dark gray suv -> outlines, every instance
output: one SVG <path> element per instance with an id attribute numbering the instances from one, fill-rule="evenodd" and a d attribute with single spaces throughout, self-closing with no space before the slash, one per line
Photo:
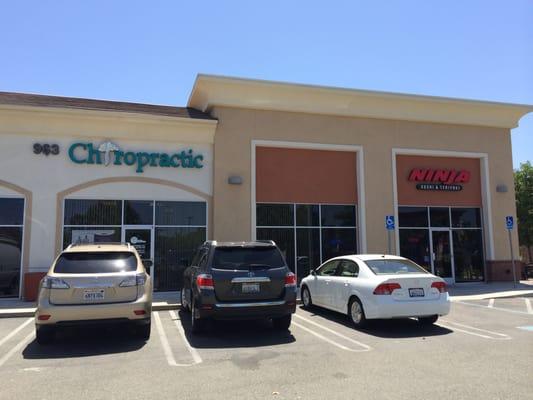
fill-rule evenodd
<path id="1" fill-rule="evenodd" d="M 184 272 L 184 286 L 181 292 L 182 309 L 191 313 L 191 326 L 193 334 L 204 330 L 207 319 L 250 319 L 267 318 L 272 320 L 274 328 L 287 331 L 291 322 L 291 315 L 296 310 L 296 277 L 289 269 L 279 249 L 273 241 L 235 242 L 225 242 L 207 241 L 198 250 L 190 266 Z"/>

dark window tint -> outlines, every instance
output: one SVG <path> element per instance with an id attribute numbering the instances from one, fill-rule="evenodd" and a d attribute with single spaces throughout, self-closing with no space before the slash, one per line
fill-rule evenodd
<path id="1" fill-rule="evenodd" d="M 203 202 L 182 202 L 160 201 L 156 201 L 156 225 L 167 225 L 185 226 L 196 225 L 201 226 L 206 225 L 206 204 Z"/>
<path id="2" fill-rule="evenodd" d="M 337 269 L 339 262 L 339 260 L 333 260 L 326 263 L 317 271 L 317 275 L 322 276 L 332 276 L 336 274 Z"/>
<path id="3" fill-rule="evenodd" d="M 127 225 L 153 225 L 153 201 L 135 201 L 125 200 L 124 203 L 124 223 Z"/>
<path id="4" fill-rule="evenodd" d="M 107 227 L 103 226 L 103 227 L 64 227 L 63 248 L 65 248 L 70 244 L 74 243 L 78 244 L 83 243 L 114 243 L 121 242 L 121 228 Z"/>
<path id="5" fill-rule="evenodd" d="M 55 273 L 73 274 L 94 273 L 104 273 L 131 272 L 137 270 L 137 259 L 133 253 L 129 252 L 73 252 L 71 253 L 63 253 L 59 258 L 54 268 Z"/>
<path id="6" fill-rule="evenodd" d="M 277 248 L 273 247 L 219 247 L 215 249 L 213 257 L 213 268 L 235 270 L 264 269 L 280 267 L 285 265 L 281 254 Z"/>
<path id="7" fill-rule="evenodd" d="M 399 221 L 399 227 L 428 227 L 427 207 L 398 207 Z"/>
<path id="8" fill-rule="evenodd" d="M 290 228 L 259 228 L 256 235 L 258 240 L 273 240 L 276 244 L 282 253 L 291 271 L 295 273 L 295 265 L 294 260 L 295 256 L 294 239 L 294 229 Z"/>
<path id="9" fill-rule="evenodd" d="M 0 225 L 23 225 L 24 204 L 24 199 L 6 198 L 0 198 Z"/>
<path id="10" fill-rule="evenodd" d="M 400 256 L 413 260 L 430 272 L 431 269 L 429 238 L 429 230 L 425 229 L 399 229 L 400 239 Z"/>
<path id="11" fill-rule="evenodd" d="M 21 265 L 22 241 L 22 235 L 23 231 L 21 227 L 0 227 L 0 298 L 5 296 L 10 297 L 19 296 L 20 269 Z"/>
<path id="12" fill-rule="evenodd" d="M 339 256 L 357 253 L 356 236 L 356 229 L 336 228 L 322 228 L 322 258 L 325 260 Z"/>
<path id="13" fill-rule="evenodd" d="M 314 269 L 320 265 L 320 232 L 319 228 L 297 228 L 296 231 L 297 253 L 297 269 L 298 283 L 310 273 L 310 270 Z"/>
<path id="14" fill-rule="evenodd" d="M 450 227 L 449 211 L 449 207 L 430 207 L 430 221 L 431 227 Z"/>
<path id="15" fill-rule="evenodd" d="M 463 229 L 457 229 L 452 231 L 453 239 L 453 244 L 455 271 L 455 278 L 457 282 L 478 281 L 482 281 L 484 278 L 483 265 L 484 267 L 483 247 L 482 234 L 481 230 Z"/>
<path id="16" fill-rule="evenodd" d="M 480 208 L 451 208 L 452 220 L 452 227 L 481 227 Z"/>
<path id="17" fill-rule="evenodd" d="M 122 202 L 115 200 L 79 200 L 70 199 L 65 200 L 64 221 L 64 225 L 121 225 L 122 221 Z"/>
<path id="18" fill-rule="evenodd" d="M 391 274 L 409 274 L 428 273 L 425 269 L 408 260 L 389 260 L 385 259 L 381 260 L 370 260 L 364 261 L 369 267 L 376 275 Z"/>
<path id="19" fill-rule="evenodd" d="M 293 217 L 294 208 L 292 204 L 258 204 L 256 209 L 257 213 L 257 226 L 294 226 L 294 215 Z"/>
<path id="20" fill-rule="evenodd" d="M 296 226 L 319 226 L 319 205 L 296 205 Z"/>
<path id="21" fill-rule="evenodd" d="M 359 268 L 357 264 L 355 262 L 347 260 L 342 260 L 339 267 L 337 271 L 337 275 L 343 277 L 356 277 L 358 276 Z"/>
<path id="22" fill-rule="evenodd" d="M 321 212 L 322 226 L 356 226 L 356 207 L 352 205 L 321 205 Z"/>

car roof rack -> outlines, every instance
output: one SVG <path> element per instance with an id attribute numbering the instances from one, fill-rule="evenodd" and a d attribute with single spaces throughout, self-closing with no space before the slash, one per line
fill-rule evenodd
<path id="1" fill-rule="evenodd" d="M 94 243 L 72 243 L 66 248 L 69 249 L 80 246 L 91 245 L 120 245 L 127 246 L 129 251 L 130 249 L 131 251 L 132 246 L 130 242 L 98 242 Z"/>
<path id="2" fill-rule="evenodd" d="M 255 240 L 255 242 L 264 243 L 269 244 L 276 245 L 275 241 L 271 240 L 267 240 L 261 239 L 259 240 Z"/>

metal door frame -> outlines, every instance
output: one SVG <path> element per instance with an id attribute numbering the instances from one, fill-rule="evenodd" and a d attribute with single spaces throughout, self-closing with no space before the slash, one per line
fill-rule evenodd
<path id="1" fill-rule="evenodd" d="M 433 232 L 448 232 L 449 238 L 450 259 L 451 265 L 451 277 L 440 277 L 443 279 L 449 284 L 455 283 L 455 268 L 454 259 L 453 244 L 453 240 L 452 229 L 445 227 L 433 227 L 429 229 L 430 231 L 429 243 L 430 245 L 430 253 L 431 267 L 432 273 L 436 275 L 435 272 L 435 268 L 434 263 L 435 259 L 435 255 L 433 247 Z"/>

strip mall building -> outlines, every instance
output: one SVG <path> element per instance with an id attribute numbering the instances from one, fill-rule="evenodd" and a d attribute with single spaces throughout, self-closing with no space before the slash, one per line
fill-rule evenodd
<path id="1" fill-rule="evenodd" d="M 195 248 L 208 238 L 223 241 L 274 239 L 300 279 L 327 258 L 344 254 L 393 252 L 412 259 L 452 283 L 512 279 L 505 215 L 516 215 L 515 208 L 510 130 L 518 125 L 519 118 L 533 110 L 530 106 L 386 93 L 198 75 L 187 108 L 0 92 L 0 296 L 34 298 L 37 284 L 58 253 L 71 242 L 129 241 L 136 246 L 144 258 L 153 260 L 155 290 L 179 290 L 182 270 L 191 260 Z M 386 216 L 394 216 L 394 227 L 389 237 L 385 224 Z M 516 229 L 512 231 L 515 255 L 518 251 Z"/>

